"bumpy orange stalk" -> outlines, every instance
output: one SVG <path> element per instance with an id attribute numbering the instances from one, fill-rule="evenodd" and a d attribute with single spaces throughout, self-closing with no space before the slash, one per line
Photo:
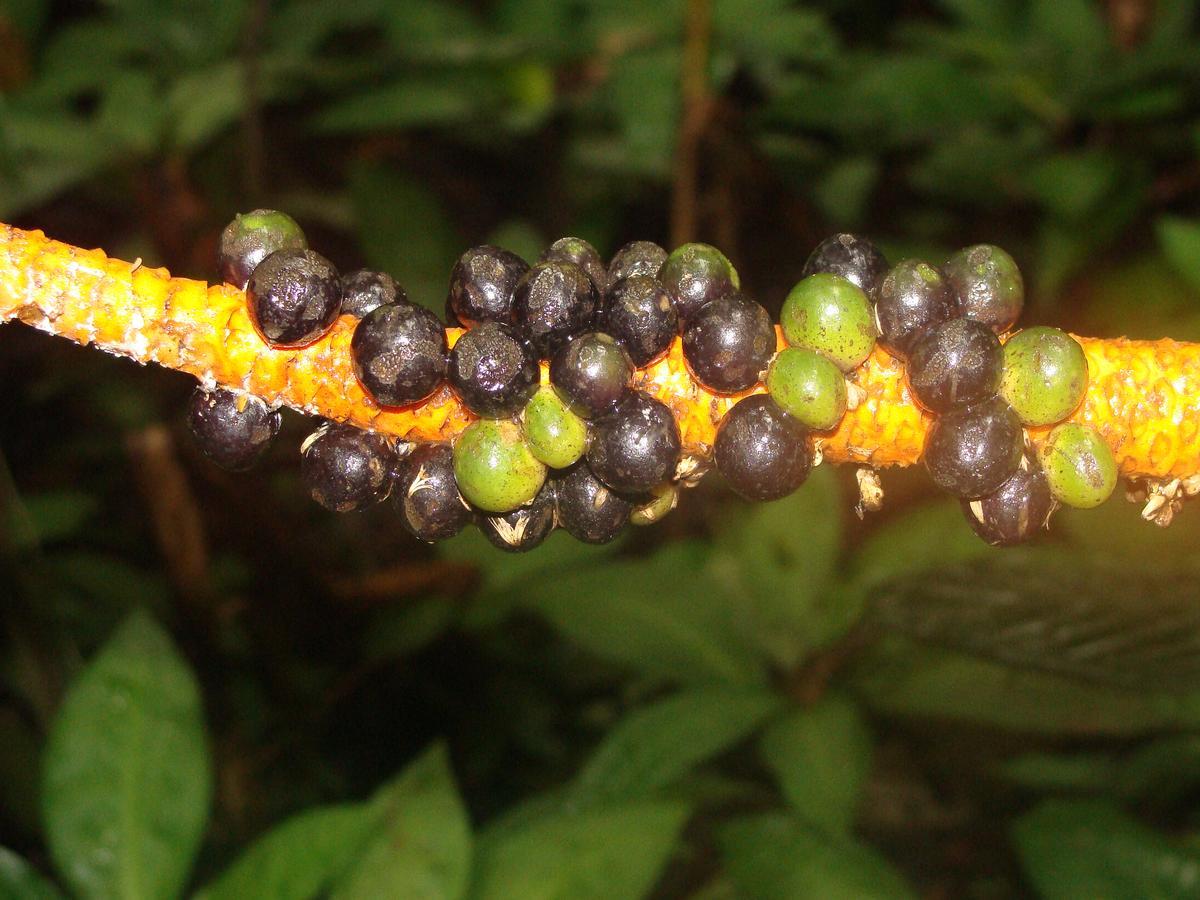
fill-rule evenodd
<path id="1" fill-rule="evenodd" d="M 403 410 L 381 409 L 370 400 L 353 375 L 349 347 L 355 320 L 344 316 L 324 338 L 300 350 L 272 350 L 265 345 L 248 318 L 242 291 L 185 279 L 47 239 L 43 234 L 0 224 L 0 322 L 15 318 L 40 329 L 147 363 L 152 362 L 193 374 L 205 383 L 242 389 L 267 401 L 412 440 L 449 440 L 473 418 L 445 387 L 426 403 Z M 1079 338 L 1091 366 L 1087 396 L 1072 419 L 1094 425 L 1111 445 L 1125 475 L 1157 479 L 1184 478 L 1200 473 L 1200 345 L 1177 342 Z M 929 421 L 909 399 L 901 365 L 879 349 L 856 376 L 866 396 L 820 444 L 825 460 L 886 466 L 918 462 Z M 704 455 L 712 445 L 719 420 L 739 396 L 714 396 L 690 378 L 677 340 L 664 360 L 637 372 L 639 386 L 668 404 L 677 415 L 686 449 Z M 450 330 L 451 342 L 461 332 Z"/>

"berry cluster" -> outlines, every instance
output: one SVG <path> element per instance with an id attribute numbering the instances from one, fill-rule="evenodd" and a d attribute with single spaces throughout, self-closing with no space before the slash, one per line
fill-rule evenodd
<path id="1" fill-rule="evenodd" d="M 692 378 L 713 394 L 742 395 L 721 421 L 710 457 L 734 491 L 752 500 L 775 500 L 799 488 L 816 462 L 815 446 L 862 397 L 856 374 L 878 345 L 905 362 L 910 395 L 935 418 L 924 460 L 936 484 L 962 499 L 971 526 L 991 544 L 1024 541 L 1046 522 L 1057 502 L 1086 507 L 1104 501 L 1115 485 L 1116 465 L 1104 440 L 1086 426 L 1058 424 L 1034 454 L 1022 427 L 1054 425 L 1071 415 L 1087 388 L 1087 363 L 1079 344 L 1057 329 L 1033 328 L 1000 342 L 1022 309 L 1022 276 L 1007 253 L 987 245 L 966 248 L 939 268 L 915 259 L 890 267 L 871 241 L 842 233 L 815 249 L 781 311 L 782 349 L 769 313 L 744 293 L 731 261 L 710 245 L 689 243 L 669 254 L 650 241 L 627 244 L 605 265 L 588 241 L 566 237 L 552 244 L 533 265 L 500 248 L 483 245 L 464 252 L 451 273 L 446 318 L 466 330 L 448 333 L 434 313 L 409 302 L 405 290 L 386 274 L 363 270 L 341 277 L 329 261 L 309 249 L 298 225 L 281 212 L 258 210 L 235 218 L 222 235 L 219 265 L 224 280 L 245 290 L 251 319 L 269 347 L 301 347 L 320 339 L 342 314 L 357 318 L 350 349 L 355 375 L 372 401 L 387 409 L 421 404 L 446 386 L 475 418 L 452 444 L 395 445 L 381 435 L 340 424 L 325 423 L 302 446 L 302 476 L 313 498 L 330 510 L 349 511 L 392 497 L 406 530 L 425 542 L 452 537 L 473 521 L 502 550 L 531 550 L 559 525 L 584 542 L 613 540 L 628 523 L 652 524 L 676 506 L 679 488 L 703 469 L 684 450 L 674 411 L 640 387 L 642 371 L 665 355 L 678 338 Z M 257 461 L 279 429 L 279 414 L 249 394 L 200 387 L 191 401 L 190 425 L 205 452 L 221 466 L 242 470 Z"/>

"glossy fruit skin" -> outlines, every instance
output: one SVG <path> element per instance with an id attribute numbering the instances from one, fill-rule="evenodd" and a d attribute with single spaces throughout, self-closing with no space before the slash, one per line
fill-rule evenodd
<path id="1" fill-rule="evenodd" d="M 548 478 L 531 503 L 501 515 L 480 517 L 478 522 L 480 530 L 494 546 L 507 552 L 526 552 L 540 546 L 556 526 L 556 495 L 555 482 Z"/>
<path id="2" fill-rule="evenodd" d="M 716 247 L 701 243 L 689 243 L 676 248 L 667 258 L 658 272 L 658 279 L 671 296 L 681 321 L 685 322 L 697 313 L 708 303 L 730 296 L 740 290 L 740 278 L 730 261 Z"/>
<path id="3" fill-rule="evenodd" d="M 608 292 L 601 321 L 602 328 L 624 346 L 636 366 L 642 367 L 658 359 L 667 351 L 679 330 L 679 317 L 669 293 L 653 277 L 635 275 L 616 282 Z"/>
<path id="4" fill-rule="evenodd" d="M 438 388 L 446 374 L 447 344 L 445 330 L 435 314 L 426 309 L 406 303 L 378 307 L 360 320 L 355 329 L 351 342 L 351 355 L 355 373 L 364 390 L 381 406 L 400 407 L 423 401 Z"/>
<path id="5" fill-rule="evenodd" d="M 474 414 L 487 418 L 511 417 L 520 411 L 537 390 L 540 376 L 540 368 L 533 348 L 516 329 L 496 322 L 484 322 L 461 335 L 450 352 L 447 370 L 447 380 L 464 405 Z"/>
<path id="6" fill-rule="evenodd" d="M 877 246 L 867 238 L 849 233 L 838 233 L 824 240 L 812 251 L 805 264 L 802 277 L 820 273 L 837 275 L 853 283 L 866 293 L 869 298 L 874 299 L 880 284 L 888 269 L 887 260 Z"/>
<path id="7" fill-rule="evenodd" d="M 572 412 L 585 419 L 594 419 L 611 413 L 626 395 L 634 372 L 634 366 L 627 352 L 612 336 L 601 332 L 589 332 L 577 336 L 555 353 L 550 365 L 550 382 L 557 394 Z"/>
<path id="8" fill-rule="evenodd" d="M 1055 507 L 1055 501 L 1044 473 L 1036 464 L 1026 464 L 1021 467 L 994 492 L 980 499 L 961 501 L 964 515 L 976 534 L 992 546 L 1013 546 L 1028 541 L 1045 527 Z"/>
<path id="9" fill-rule="evenodd" d="M 284 213 L 268 209 L 256 209 L 249 213 L 239 214 L 224 229 L 220 238 L 218 253 L 218 269 L 222 281 L 244 290 L 255 268 L 265 257 L 280 249 L 302 250 L 307 248 L 305 235 L 296 221 Z"/>
<path id="10" fill-rule="evenodd" d="M 541 387 L 525 407 L 523 416 L 524 434 L 531 451 L 536 458 L 548 467 L 559 469 L 568 467 L 581 458 L 587 447 L 588 434 L 586 422 L 570 410 L 551 387 Z"/>
<path id="11" fill-rule="evenodd" d="M 431 443 L 417 446 L 395 465 L 392 499 L 399 513 L 403 525 L 407 531 L 419 540 L 429 543 L 447 539 L 456 535 L 472 520 L 472 513 L 460 493 L 454 475 L 452 446 L 444 443 Z"/>
<path id="12" fill-rule="evenodd" d="M 552 261 L 535 264 L 522 278 L 515 289 L 513 304 L 515 321 L 528 335 L 540 358 L 548 359 L 572 337 L 591 327 L 599 306 L 599 294 L 592 280 L 580 266 L 570 262 Z"/>
<path id="13" fill-rule="evenodd" d="M 682 342 L 684 357 L 694 377 L 711 391 L 730 393 L 747 389 L 756 384 L 766 369 L 776 349 L 777 341 L 774 326 L 765 308 L 741 294 L 734 294 L 712 301 L 697 312 L 685 325 Z"/>
<path id="14" fill-rule="evenodd" d="M 866 295 L 858 286 L 839 276 L 826 273 L 818 273 L 804 278 L 794 286 L 785 300 L 781 313 L 781 325 L 788 343 L 793 346 L 807 347 L 827 357 L 844 371 L 851 371 L 867 359 L 874 347 L 876 334 L 873 312 Z"/>
<path id="15" fill-rule="evenodd" d="M 281 416 L 278 410 L 272 410 L 261 400 L 254 396 L 218 388 L 210 391 L 198 386 L 189 399 L 187 418 L 188 426 L 200 450 L 217 465 L 229 471 L 247 471 L 263 456 L 280 429 Z"/>
<path id="16" fill-rule="evenodd" d="M 955 295 L 962 315 L 983 323 L 999 334 L 1009 330 L 1019 318 L 1024 302 L 1024 287 L 1021 273 L 1012 257 L 1001 248 L 988 244 L 979 244 L 959 250 L 941 267 Z"/>
<path id="17" fill-rule="evenodd" d="M 386 439 L 380 435 L 353 427 L 330 423 L 323 426 L 307 439 L 302 448 L 301 476 L 314 500 L 333 512 L 346 512 L 361 509 L 383 500 L 391 490 L 394 454 Z"/>
<path id="18" fill-rule="evenodd" d="M 614 255 L 610 261 L 608 269 L 608 284 L 610 289 L 623 279 L 638 276 L 648 277 L 656 279 L 660 270 L 667 259 L 668 253 L 658 244 L 648 241 L 633 241 L 622 246 Z"/>
<path id="19" fill-rule="evenodd" d="M 250 316 L 260 334 L 269 345 L 276 348 L 302 347 L 318 339 L 328 331 L 340 313 L 342 290 L 340 277 L 332 264 L 322 256 L 310 250 L 283 249 L 270 254 L 255 268 L 248 281 L 246 291 Z"/>
<path id="20" fill-rule="evenodd" d="M 822 431 L 836 427 L 847 410 L 847 388 L 844 375 L 837 366 L 813 350 L 792 347 L 784 349 L 773 360 L 768 371 L 766 382 L 768 393 L 781 409 L 796 419 L 808 429 Z"/>
<path id="21" fill-rule="evenodd" d="M 812 463 L 812 455 L 805 429 L 798 421 L 784 412 L 769 396 L 758 394 L 741 399 L 724 417 L 719 424 L 714 450 L 716 467 L 733 490 L 745 499 L 753 501 L 769 501 L 779 499 L 795 491 L 807 479 Z"/>
<path id="22" fill-rule="evenodd" d="M 933 327 L 920 337 L 912 347 L 906 366 L 906 374 L 911 394 L 922 407 L 936 413 L 946 413 L 982 402 L 996 396 L 1002 373 L 1002 348 L 996 335 L 986 325 L 964 318 L 954 318 Z"/>
<path id="23" fill-rule="evenodd" d="M 467 426 L 454 445 L 454 472 L 460 491 L 473 506 L 487 513 L 506 513 L 533 500 L 544 482 L 547 468 L 533 456 L 525 442 L 520 428 L 513 421 L 480 419 Z"/>
<path id="24" fill-rule="evenodd" d="M 598 478 L 614 490 L 630 494 L 644 492 L 673 477 L 679 461 L 682 446 L 679 429 L 673 414 L 665 404 L 642 392 L 632 392 L 620 405 L 614 413 L 593 424 L 587 455 L 588 466 Z"/>
<path id="25" fill-rule="evenodd" d="M 1051 491 L 1060 502 L 1071 507 L 1086 509 L 1098 506 L 1107 500 L 1115 488 L 1118 477 L 1118 467 L 1111 449 L 1094 428 L 1076 423 L 1066 423 L 1053 429 L 1039 450 L 1039 458 Z"/>
<path id="26" fill-rule="evenodd" d="M 928 330 L 958 315 L 958 301 L 953 289 L 943 273 L 933 266 L 921 260 L 907 259 L 900 262 L 887 273 L 880 284 L 875 301 L 875 313 L 879 344 L 896 358 L 906 359 L 914 343 Z"/>
<path id="27" fill-rule="evenodd" d="M 1019 467 L 1023 454 L 1024 438 L 1020 420 L 1007 404 L 997 397 L 978 405 L 938 416 L 927 434 L 923 456 L 926 467 L 935 484 L 944 491 L 960 498 L 977 499 L 995 492 Z"/>
<path id="28" fill-rule="evenodd" d="M 607 270 L 598 252 L 592 244 L 582 238 L 574 237 L 564 237 L 555 241 L 540 257 L 539 262 L 570 262 L 580 267 L 592 280 L 599 295 L 603 296 L 609 284 Z"/>
<path id="29" fill-rule="evenodd" d="M 999 391 L 1027 425 L 1050 425 L 1066 419 L 1078 406 L 1086 393 L 1089 371 L 1087 359 L 1080 344 L 1068 334 L 1056 328 L 1038 326 L 1021 331 L 1006 342 L 1003 349 L 1003 376 Z"/>
<path id="30" fill-rule="evenodd" d="M 491 245 L 479 245 L 464 252 L 452 269 L 447 298 L 447 318 L 469 328 L 483 321 L 495 321 L 510 324 L 514 322 L 513 297 L 516 285 L 529 269 L 529 264 L 515 254 Z"/>
<path id="31" fill-rule="evenodd" d="M 343 294 L 341 312 L 361 318 L 380 306 L 407 302 L 408 298 L 405 290 L 389 274 L 369 269 L 359 269 L 342 276 Z"/>
<path id="32" fill-rule="evenodd" d="M 558 524 L 579 541 L 592 544 L 605 544 L 615 539 L 628 523 L 633 507 L 631 502 L 606 486 L 594 475 L 583 461 L 555 476 L 557 515 Z"/>

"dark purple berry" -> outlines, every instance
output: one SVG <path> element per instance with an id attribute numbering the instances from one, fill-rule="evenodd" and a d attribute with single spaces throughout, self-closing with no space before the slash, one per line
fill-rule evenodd
<path id="1" fill-rule="evenodd" d="M 593 544 L 605 544 L 615 539 L 628 523 L 633 504 L 628 500 L 604 485 L 591 471 L 585 463 L 580 462 L 553 479 L 555 483 L 557 519 L 558 524 L 578 540 Z"/>
<path id="2" fill-rule="evenodd" d="M 887 270 L 887 262 L 883 254 L 875 244 L 867 238 L 848 233 L 839 233 L 824 240 L 812 251 L 804 266 L 802 277 L 820 273 L 834 274 L 852 282 L 867 294 L 868 298 L 874 300 L 881 282 Z"/>
<path id="3" fill-rule="evenodd" d="M 743 398 L 723 417 L 719 425 L 714 450 L 716 467 L 734 491 L 744 498 L 753 501 L 767 501 L 779 499 L 795 491 L 806 479 L 813 463 L 805 429 L 797 421 L 787 414 L 766 394 Z"/>
<path id="4" fill-rule="evenodd" d="M 244 471 L 250 468 L 262 457 L 280 428 L 281 416 L 277 410 L 272 410 L 260 399 L 251 395 L 218 388 L 210 391 L 198 386 L 190 397 L 187 420 L 189 428 L 200 450 L 218 466 L 231 471 Z"/>
<path id="5" fill-rule="evenodd" d="M 554 242 L 542 255 L 539 262 L 569 262 L 579 266 L 592 280 L 599 295 L 603 296 L 608 284 L 607 271 L 599 254 L 591 243 L 583 239 L 575 237 L 565 237 Z"/>
<path id="6" fill-rule="evenodd" d="M 539 546 L 555 528 L 556 504 L 555 482 L 548 479 L 530 504 L 503 514 L 479 517 L 479 528 L 493 545 L 508 552 L 526 552 Z"/>
<path id="7" fill-rule="evenodd" d="M 495 322 L 485 322 L 468 331 L 459 338 L 450 353 L 447 374 L 448 381 L 465 406 L 477 415 L 489 418 L 509 417 L 521 410 L 537 389 L 540 375 L 538 360 L 531 346 L 514 328 Z"/>
<path id="8" fill-rule="evenodd" d="M 920 337 L 911 348 L 906 365 L 906 372 L 911 393 L 920 405 L 934 413 L 943 413 L 973 405 L 996 396 L 1003 372 L 1003 351 L 998 338 L 986 325 L 963 318 L 954 318 L 935 326 Z"/>
<path id="9" fill-rule="evenodd" d="M 923 454 L 926 467 L 938 487 L 954 496 L 973 499 L 983 497 L 995 491 L 1017 470 L 1023 456 L 1024 438 L 1020 420 L 1012 409 L 998 397 L 975 406 L 941 415 L 934 422 L 927 435 Z"/>
<path id="10" fill-rule="evenodd" d="M 700 243 L 689 243 L 675 249 L 664 262 L 658 274 L 658 278 L 673 299 L 680 318 L 684 323 L 708 303 L 731 295 L 741 289 L 739 276 L 727 257 L 711 245 Z"/>
<path id="11" fill-rule="evenodd" d="M 608 284 L 610 288 L 623 279 L 638 276 L 657 278 L 659 272 L 668 255 L 662 247 L 650 241 L 635 241 L 626 244 L 620 248 L 610 261 L 608 271 Z"/>
<path id="12" fill-rule="evenodd" d="M 424 400 L 436 390 L 445 375 L 447 344 L 444 328 L 435 314 L 426 309 L 406 303 L 379 307 L 365 316 L 356 326 L 351 343 L 351 354 L 355 373 L 363 387 L 379 405 L 398 408 Z"/>
<path id="13" fill-rule="evenodd" d="M 284 249 L 270 254 L 253 270 L 246 287 L 249 312 L 256 327 L 270 346 L 278 348 L 292 348 L 306 345 L 320 338 L 335 322 L 340 312 L 341 280 L 334 266 L 325 258 L 310 250 Z"/>
<path id="14" fill-rule="evenodd" d="M 551 362 L 549 374 L 551 384 L 558 395 L 571 411 L 582 418 L 593 419 L 612 412 L 624 397 L 630 384 L 634 369 L 633 363 L 624 348 L 610 335 L 598 332 L 590 332 L 576 336 L 555 354 Z"/>
<path id="15" fill-rule="evenodd" d="M 613 284 L 606 298 L 602 322 L 606 331 L 625 347 L 637 367 L 648 365 L 665 353 L 678 332 L 679 320 L 671 297 L 654 277 L 634 275 Z"/>
<path id="16" fill-rule="evenodd" d="M 302 446 L 301 475 L 313 499 L 321 505 L 334 512 L 346 512 L 360 509 L 383 500 L 390 492 L 394 455 L 386 439 L 380 435 L 354 427 L 328 423 L 311 435 Z"/>
<path id="17" fill-rule="evenodd" d="M 694 376 L 708 389 L 719 392 L 736 392 L 749 388 L 758 382 L 776 350 L 776 333 L 769 314 L 762 306 L 740 294 L 733 294 L 713 301 L 702 308 L 686 323 L 683 334 L 683 354 Z"/>
<path id="18" fill-rule="evenodd" d="M 381 306 L 406 302 L 408 298 L 404 289 L 388 274 L 368 269 L 360 269 L 343 276 L 342 281 L 343 295 L 341 312 L 361 318 Z"/>
<path id="19" fill-rule="evenodd" d="M 602 419 L 592 425 L 587 460 L 592 472 L 609 487 L 625 493 L 639 493 L 647 491 L 672 477 L 680 458 L 681 442 L 679 429 L 671 410 L 663 403 L 643 392 L 634 392 L 625 399 L 613 414 Z"/>
<path id="20" fill-rule="evenodd" d="M 1055 507 L 1054 499 L 1044 473 L 1040 468 L 1026 460 L 1021 467 L 994 492 L 979 499 L 962 501 L 963 512 L 974 531 L 988 543 L 994 546 L 1010 546 L 1027 541 L 1046 525 Z"/>
<path id="21" fill-rule="evenodd" d="M 286 249 L 301 250 L 307 247 L 305 236 L 294 219 L 282 212 L 266 209 L 257 209 L 249 213 L 237 215 L 221 233 L 218 255 L 218 267 L 222 281 L 244 290 L 253 271 L 265 257 L 278 250 Z"/>
<path id="22" fill-rule="evenodd" d="M 447 299 L 447 317 L 469 328 L 482 321 L 514 322 L 513 296 L 517 283 L 529 268 L 528 264 L 516 254 L 491 245 L 480 245 L 465 251 L 452 270 Z"/>
<path id="23" fill-rule="evenodd" d="M 584 270 L 574 263 L 556 261 L 536 263 L 522 278 L 516 287 L 513 304 L 517 324 L 527 332 L 541 358 L 547 359 L 573 336 L 587 329 L 592 323 L 599 306 L 599 294 L 591 279 Z"/>
<path id="24" fill-rule="evenodd" d="M 929 329 L 957 315 L 958 307 L 954 292 L 942 272 L 935 267 L 921 260 L 909 259 L 900 262 L 887 273 L 879 287 L 875 301 L 875 314 L 878 333 L 878 342 L 894 356 L 905 359 L 916 340 Z"/>
<path id="25" fill-rule="evenodd" d="M 424 444 L 416 447 L 396 464 L 392 496 L 406 530 L 419 540 L 433 542 L 450 538 L 457 534 L 471 521 L 472 515 L 457 486 L 454 475 L 453 453 L 450 444 Z"/>
<path id="26" fill-rule="evenodd" d="M 979 244 L 959 250 L 942 267 L 951 288 L 956 295 L 962 315 L 983 323 L 999 334 L 1007 331 L 1015 324 L 1021 313 L 1024 301 L 1024 287 L 1021 273 L 1012 257 L 999 247 L 987 244 Z"/>

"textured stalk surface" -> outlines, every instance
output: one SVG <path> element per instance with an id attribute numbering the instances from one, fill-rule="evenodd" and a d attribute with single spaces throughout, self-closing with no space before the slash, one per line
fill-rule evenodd
<path id="1" fill-rule="evenodd" d="M 48 239 L 43 234 L 0 224 L 0 322 L 16 318 L 31 326 L 146 363 L 154 363 L 193 374 L 206 384 L 242 389 L 273 403 L 415 441 L 452 440 L 472 418 L 445 386 L 424 404 L 404 409 L 381 409 L 368 398 L 352 372 L 349 347 L 355 321 L 346 315 L 321 340 L 298 350 L 271 350 L 257 334 L 246 312 L 244 294 L 232 287 L 173 277 L 165 270 L 147 268 Z M 1200 472 L 1200 345 L 1172 341 L 1079 338 L 1091 367 L 1087 395 L 1071 420 L 1093 424 L 1113 448 L 1124 475 L 1159 479 L 1189 476 Z M 919 460 L 929 420 L 910 400 L 900 364 L 880 349 L 856 375 L 866 397 L 833 431 L 819 437 L 825 460 L 885 466 L 914 464 Z M 686 449 L 695 454 L 707 454 L 722 416 L 742 396 L 711 395 L 689 376 L 678 339 L 663 360 L 637 372 L 638 386 L 666 402 L 677 415 Z M 448 333 L 452 343 L 461 332 L 453 328 Z M 1048 429 L 1033 429 L 1035 441 Z"/>

